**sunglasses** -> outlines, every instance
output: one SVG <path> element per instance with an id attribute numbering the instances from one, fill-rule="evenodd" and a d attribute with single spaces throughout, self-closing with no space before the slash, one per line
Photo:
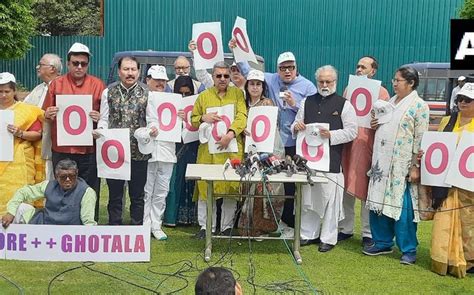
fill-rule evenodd
<path id="1" fill-rule="evenodd" d="M 88 66 L 88 62 L 82 62 L 76 61 L 72 61 L 71 63 L 74 67 L 78 67 L 80 64 L 83 68 L 87 66 Z"/>
<path id="2" fill-rule="evenodd" d="M 77 174 L 65 174 L 61 175 L 58 175 L 58 179 L 62 181 L 66 181 L 67 179 L 71 180 L 75 180 L 77 178 Z"/>
<path id="3" fill-rule="evenodd" d="M 291 65 L 289 66 L 279 66 L 279 70 L 283 72 L 288 71 L 286 70 L 291 71 L 295 70 L 296 66 L 295 65 Z"/>
<path id="4" fill-rule="evenodd" d="M 221 79 L 223 76 L 225 79 L 229 79 L 230 77 L 230 75 L 226 74 L 216 74 L 215 77 L 219 79 Z"/>
<path id="5" fill-rule="evenodd" d="M 465 102 L 467 104 L 471 103 L 473 100 L 473 99 L 463 95 L 459 95 L 457 98 L 457 102 L 459 103 L 460 102 Z"/>

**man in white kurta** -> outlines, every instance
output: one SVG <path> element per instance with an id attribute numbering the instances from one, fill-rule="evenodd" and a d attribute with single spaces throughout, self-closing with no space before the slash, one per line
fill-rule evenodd
<path id="1" fill-rule="evenodd" d="M 344 143 L 352 141 L 357 135 L 357 120 L 355 110 L 349 101 L 335 93 L 337 84 L 337 73 L 335 68 L 328 65 L 320 68 L 316 71 L 317 93 L 308 97 L 302 102 L 291 129 L 295 138 L 297 133 L 306 129 L 306 124 L 317 123 L 329 123 L 329 130 L 321 128 L 319 130 L 322 138 L 328 138 L 330 145 L 330 157 L 329 172 L 323 174 L 328 178 L 328 183 L 317 183 L 312 186 L 305 185 L 302 189 L 301 238 L 301 246 L 321 242 L 318 249 L 321 253 L 329 251 L 337 244 L 338 222 L 344 218 L 342 206 L 344 187 L 344 179 L 341 167 L 342 148 Z"/>

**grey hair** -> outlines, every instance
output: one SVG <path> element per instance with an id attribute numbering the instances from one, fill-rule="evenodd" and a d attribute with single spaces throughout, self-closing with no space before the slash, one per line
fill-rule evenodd
<path id="1" fill-rule="evenodd" d="M 220 62 L 216 62 L 213 67 L 212 73 L 214 74 L 214 73 L 217 68 L 221 68 L 224 69 L 224 68 L 230 71 L 230 66 L 226 63 L 223 61 L 218 61 Z"/>
<path id="2" fill-rule="evenodd" d="M 62 69 L 62 64 L 61 59 L 58 55 L 50 53 L 46 53 L 48 54 L 44 54 L 42 58 L 44 58 L 48 60 L 48 64 L 55 68 L 57 72 L 58 75 L 61 75 Z"/>
<path id="3" fill-rule="evenodd" d="M 338 75 L 337 71 L 335 67 L 331 65 L 324 65 L 316 70 L 315 75 L 316 81 L 318 78 L 318 77 L 322 71 L 332 71 L 334 75 L 335 80 L 337 81 L 338 77 Z"/>
<path id="4" fill-rule="evenodd" d="M 179 60 L 184 60 L 186 61 L 190 64 L 189 60 L 184 56 L 179 56 L 175 59 L 174 64 L 175 67 L 177 62 Z"/>
<path id="5" fill-rule="evenodd" d="M 58 174 L 60 170 L 78 170 L 77 163 L 74 161 L 68 158 L 66 159 L 61 160 L 56 164 L 55 169 L 55 174 Z"/>

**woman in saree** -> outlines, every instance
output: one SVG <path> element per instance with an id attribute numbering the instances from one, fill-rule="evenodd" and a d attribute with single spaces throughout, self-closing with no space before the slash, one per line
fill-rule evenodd
<path id="1" fill-rule="evenodd" d="M 450 188 L 432 188 L 433 202 L 433 209 L 440 209 L 435 214 L 433 219 L 431 253 L 431 270 L 436 273 L 443 275 L 450 274 L 456 277 L 461 278 L 465 277 L 467 273 L 474 273 L 474 192 L 463 189 L 454 186 Z M 459 92 L 456 97 L 459 112 L 443 119 L 439 127 L 438 131 L 453 132 L 458 135 L 458 143 L 461 138 L 463 131 L 474 132 L 474 83 L 466 83 Z"/>
<path id="2" fill-rule="evenodd" d="M 0 125 L 0 128 L 6 128 L 8 132 L 12 134 L 14 139 L 13 161 L 0 161 L 0 216 L 5 215 L 7 202 L 11 199 L 16 190 L 25 185 L 38 183 L 44 180 L 44 165 L 41 156 L 41 150 L 42 122 L 44 118 L 44 112 L 38 107 L 21 102 L 16 99 L 16 79 L 11 73 L 5 72 L 0 74 L 0 111 L 13 111 L 13 124 Z M 43 202 L 39 202 L 34 204 L 40 206 Z"/>

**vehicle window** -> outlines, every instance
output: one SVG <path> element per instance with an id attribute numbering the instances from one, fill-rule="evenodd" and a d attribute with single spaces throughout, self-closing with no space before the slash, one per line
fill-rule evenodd
<path id="1" fill-rule="evenodd" d="M 426 79 L 421 78 L 419 84 L 418 89 L 417 87 L 417 91 L 420 97 L 424 99 L 425 98 L 425 94 L 426 90 L 425 91 L 426 83 Z"/>
<path id="2" fill-rule="evenodd" d="M 429 79 L 426 79 L 425 82 L 426 83 L 425 90 L 422 97 L 427 101 L 444 101 L 444 97 L 446 89 L 446 79 L 440 79 L 433 78 Z"/>

